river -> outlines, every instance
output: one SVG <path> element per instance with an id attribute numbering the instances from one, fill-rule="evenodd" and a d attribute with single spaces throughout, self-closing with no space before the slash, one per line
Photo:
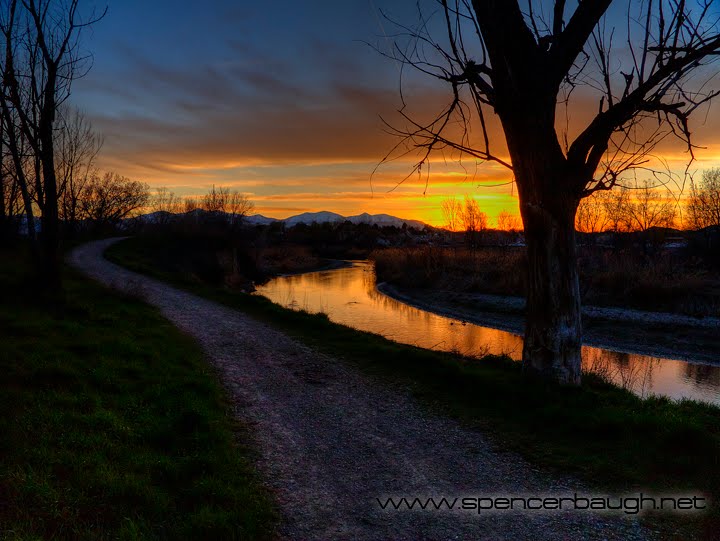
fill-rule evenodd
<path id="1" fill-rule="evenodd" d="M 467 355 L 504 354 L 518 360 L 522 351 L 522 337 L 505 331 L 464 322 L 419 309 L 387 296 L 377 290 L 373 264 L 366 261 L 356 261 L 350 267 L 274 278 L 266 284 L 257 287 L 257 293 L 282 306 L 310 312 L 325 312 L 332 321 L 364 331 L 368 331 L 398 342 L 431 349 L 459 352 Z M 663 395 L 675 399 L 687 398 L 720 404 L 720 365 L 670 359 L 583 346 L 583 370 L 602 373 L 617 384 L 631 390 L 640 396 Z"/>

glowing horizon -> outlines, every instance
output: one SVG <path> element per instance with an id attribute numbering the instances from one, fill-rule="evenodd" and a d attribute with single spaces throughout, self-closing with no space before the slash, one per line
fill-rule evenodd
<path id="1" fill-rule="evenodd" d="M 379 0 L 371 4 L 339 3 L 333 9 L 285 2 L 280 10 L 221 1 L 211 10 L 195 4 L 176 11 L 169 25 L 164 6 L 129 0 L 114 6 L 89 37 L 86 46 L 95 59 L 92 71 L 74 83 L 72 98 L 106 140 L 97 166 L 158 187 L 165 186 L 181 197 L 203 195 L 212 185 L 232 187 L 248 195 L 259 213 L 278 219 L 303 212 L 332 211 L 344 215 L 384 213 L 443 226 L 439 202 L 448 197 L 474 196 L 492 223 L 501 210 L 518 216 L 517 194 L 510 171 L 496 164 L 457 163 L 457 155 L 432 155 L 430 175 L 413 175 L 398 185 L 413 169 L 413 157 L 387 163 L 372 173 L 398 140 L 384 133 L 383 119 L 397 119 L 397 109 L 402 105 L 398 88 L 399 68 L 362 42 L 384 34 L 375 10 L 391 7 L 401 19 L 414 17 L 414 6 L 401 6 Z M 720 166 L 720 99 L 691 119 L 696 143 L 707 148 L 697 150 L 693 171 Z M 424 77 L 411 76 L 403 90 L 411 111 L 420 115 L 436 111 L 447 99 L 448 89 L 431 83 Z M 677 175 L 683 171 L 688 156 L 681 143 L 667 140 L 656 152 Z M 581 95 L 567 127 L 574 134 L 597 109 L 597 103 Z M 507 155 L 498 122 L 490 117 L 490 130 L 499 156 Z M 213 28 L 212 39 L 189 39 L 199 27 Z M 301 14 L 306 24 L 295 24 Z"/>

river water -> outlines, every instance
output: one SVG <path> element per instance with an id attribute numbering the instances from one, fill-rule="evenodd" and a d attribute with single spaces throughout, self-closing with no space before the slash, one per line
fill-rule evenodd
<path id="1" fill-rule="evenodd" d="M 416 308 L 377 292 L 373 263 L 360 260 L 345 268 L 279 277 L 257 288 L 258 293 L 285 307 L 312 312 L 325 312 L 332 321 L 361 330 L 378 334 L 395 341 L 425 348 L 459 352 L 470 355 L 491 354 L 506 354 L 515 360 L 521 357 L 523 337 L 506 331 L 463 322 Z M 642 396 L 651 394 L 664 395 L 675 399 L 688 398 L 720 404 L 720 366 L 620 352 L 583 346 L 583 370 L 602 373 L 618 384 Z"/>

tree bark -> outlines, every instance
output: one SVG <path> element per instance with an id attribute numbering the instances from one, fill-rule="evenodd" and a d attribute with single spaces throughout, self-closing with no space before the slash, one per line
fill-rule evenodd
<path id="1" fill-rule="evenodd" d="M 512 101 L 500 100 L 499 112 L 506 136 L 518 189 L 520 209 L 524 225 L 528 259 L 528 278 L 523 365 L 525 370 L 564 384 L 577 385 L 581 383 L 581 356 L 582 330 L 575 230 L 575 217 L 581 194 L 583 171 L 571 167 L 560 146 L 554 129 L 556 88 L 535 86 L 533 95 L 528 93 L 529 84 L 505 93 Z"/>
<path id="2" fill-rule="evenodd" d="M 46 287 L 52 291 L 59 290 L 61 286 L 59 247 L 60 249 L 60 241 L 57 182 L 54 158 L 54 151 L 53 128 L 56 110 L 55 95 L 55 73 L 54 69 L 49 69 L 47 77 L 43 107 L 38 133 L 41 151 L 39 156 L 42 169 L 44 195 L 44 200 L 42 216 L 43 271 Z"/>
<path id="3" fill-rule="evenodd" d="M 6 192 L 4 170 L 5 172 L 4 163 L 4 151 L 3 147 L 4 137 L 4 121 L 0 118 L 0 240 L 4 241 L 8 234 L 8 216 L 9 212 L 6 206 Z"/>
<path id="4" fill-rule="evenodd" d="M 5 125 L 5 133 L 7 137 L 8 146 L 15 171 L 16 181 L 20 191 L 26 216 L 28 237 L 34 258 L 37 254 L 35 220 L 33 208 L 33 202 L 28 187 L 27 179 L 24 172 L 23 165 L 18 144 L 18 135 L 15 130 L 15 126 L 10 125 L 9 120 L 7 120 L 8 124 Z M 11 119 L 9 106 L 6 101 L 0 99 L 0 106 L 3 115 L 6 119 Z"/>
<path id="5" fill-rule="evenodd" d="M 526 205 L 523 212 L 528 259 L 528 283 L 525 334 L 523 353 L 523 365 L 525 370 L 545 376 L 564 384 L 578 385 L 581 380 L 581 353 L 582 337 L 581 310 L 574 222 L 575 209 L 571 201 L 554 210 L 534 205 Z"/>

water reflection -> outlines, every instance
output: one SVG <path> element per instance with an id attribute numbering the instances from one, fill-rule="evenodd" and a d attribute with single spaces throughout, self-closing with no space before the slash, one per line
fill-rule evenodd
<path id="1" fill-rule="evenodd" d="M 504 354 L 516 359 L 521 356 L 523 338 L 512 333 L 455 320 L 412 307 L 376 291 L 373 264 L 366 262 L 354 262 L 353 267 L 277 278 L 258 288 L 258 293 L 281 305 L 310 312 L 324 312 L 334 321 L 365 331 L 376 333 L 396 341 L 421 347 L 462 353 L 467 355 Z M 642 396 L 653 394 L 679 398 L 692 398 L 720 404 L 720 367 L 608 350 L 583 346 L 583 369 L 604 375 L 619 385 L 632 390 Z"/>

